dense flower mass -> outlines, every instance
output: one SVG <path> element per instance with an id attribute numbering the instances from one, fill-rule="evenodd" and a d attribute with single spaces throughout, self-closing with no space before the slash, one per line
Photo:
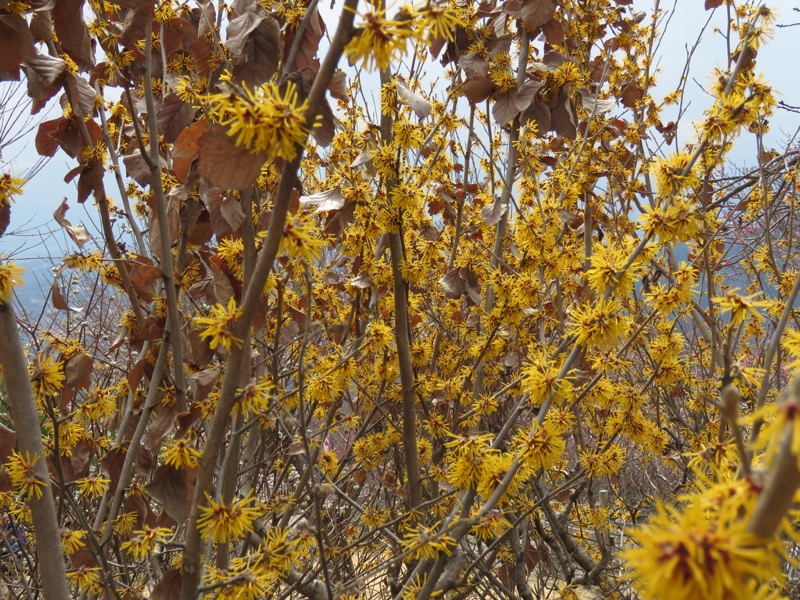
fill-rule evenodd
<path id="1" fill-rule="evenodd" d="M 793 131 L 791 98 L 780 104 L 759 70 L 775 13 L 747 0 L 706 0 L 726 43 L 709 45 L 711 31 L 682 17 L 690 2 L 648 4 L 619 0 L 434 0 L 414 3 L 292 0 L 215 2 L 13 2 L 0 7 L 2 76 L 11 80 L 0 115 L 0 242 L 18 262 L 0 260 L 0 547 L 3 581 L 13 597 L 226 600 L 305 597 L 343 600 L 591 597 L 665 600 L 769 598 L 792 592 L 781 571 L 795 562 L 800 478 L 800 193 L 800 153 L 769 129 Z M 51 228 L 38 244 L 20 221 L 20 194 L 39 164 L 22 171 L 10 148 L 25 93 L 36 122 L 28 145 L 65 168 L 68 202 L 54 202 Z M 41 249 L 51 251 L 42 302 L 34 302 L 17 266 Z M 684 64 L 659 50 L 694 28 L 703 34 Z M 708 50 L 719 68 L 704 74 L 691 62 Z"/>

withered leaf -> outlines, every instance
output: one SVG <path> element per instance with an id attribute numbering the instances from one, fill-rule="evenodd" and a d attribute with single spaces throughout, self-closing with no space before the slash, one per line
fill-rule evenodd
<path id="1" fill-rule="evenodd" d="M 520 111 L 516 103 L 516 92 L 512 90 L 497 97 L 492 108 L 492 116 L 499 125 L 504 125 L 514 119 Z"/>
<path id="2" fill-rule="evenodd" d="M 20 66 L 23 61 L 35 59 L 36 53 L 32 37 L 26 20 L 20 15 L 13 14 L 0 16 L 0 80 L 20 80 Z"/>
<path id="3" fill-rule="evenodd" d="M 53 307 L 57 310 L 64 310 L 74 312 L 79 312 L 83 309 L 69 306 L 61 291 L 57 281 L 54 281 L 51 287 L 51 300 Z"/>
<path id="4" fill-rule="evenodd" d="M 490 63 L 476 54 L 464 54 L 458 60 L 458 65 L 464 72 L 467 78 L 480 77 L 488 76 L 489 64 Z"/>
<path id="5" fill-rule="evenodd" d="M 236 145 L 221 125 L 212 124 L 200 137 L 198 143 L 198 172 L 214 185 L 226 189 L 240 189 L 245 188 L 255 182 L 267 157 L 264 152 L 252 153 L 247 148 Z"/>
<path id="6" fill-rule="evenodd" d="M 226 38 L 225 45 L 233 56 L 235 60 L 243 51 L 248 37 L 267 16 L 260 4 L 255 3 L 251 3 L 243 13 L 239 15 L 229 22 L 226 31 Z"/>
<path id="7" fill-rule="evenodd" d="M 181 100 L 175 93 L 170 93 L 162 100 L 158 115 L 158 130 L 167 142 L 175 142 L 181 133 L 192 123 L 196 111 L 191 105 Z"/>
<path id="8" fill-rule="evenodd" d="M 723 4 L 723 0 L 705 0 L 705 10 L 709 10 L 714 9 L 719 7 Z"/>
<path id="9" fill-rule="evenodd" d="M 298 199 L 301 205 L 307 205 L 316 206 L 317 212 L 322 212 L 341 209 L 345 202 L 345 199 L 341 191 L 340 187 L 337 187 L 324 191 L 309 195 L 302 196 Z"/>
<path id="10" fill-rule="evenodd" d="M 143 187 L 149 186 L 152 182 L 152 172 L 139 148 L 137 147 L 128 154 L 123 156 L 123 163 L 125 166 L 127 175 Z"/>
<path id="11" fill-rule="evenodd" d="M 82 225 L 73 226 L 70 221 L 65 218 L 65 214 L 69 207 L 69 206 L 65 197 L 58 209 L 53 213 L 53 217 L 60 226 L 66 230 L 68 234 L 81 250 L 84 244 L 91 239 L 91 237 L 87 229 Z"/>
<path id="12" fill-rule="evenodd" d="M 454 268 L 442 277 L 438 282 L 444 292 L 445 297 L 453 299 L 461 297 L 465 291 L 465 284 L 463 279 L 459 275 L 459 268 Z"/>
<path id="13" fill-rule="evenodd" d="M 89 31 L 83 14 L 84 0 L 57 0 L 52 10 L 52 17 L 56 34 L 63 50 L 72 58 L 81 70 L 89 70 L 94 63 Z"/>
<path id="14" fill-rule="evenodd" d="M 481 209 L 481 214 L 484 220 L 488 225 L 493 226 L 499 222 L 508 209 L 508 204 L 503 204 L 498 200 L 496 200 Z"/>
<path id="15" fill-rule="evenodd" d="M 544 86 L 545 81 L 529 80 L 524 83 L 516 92 L 515 100 L 516 106 L 519 111 L 523 111 L 530 107 L 536 97 L 537 92 Z"/>
<path id="16" fill-rule="evenodd" d="M 234 64 L 233 75 L 239 80 L 251 86 L 255 86 L 268 81 L 277 70 L 278 66 L 278 58 L 281 53 L 281 45 L 280 26 L 274 18 L 267 15 L 247 37 L 242 52 L 234 55 Z"/>
<path id="17" fill-rule="evenodd" d="M 552 18 L 555 13 L 557 6 L 556 0 L 522 0 L 520 11 L 520 17 L 528 29 L 535 33 Z"/>
<path id="18" fill-rule="evenodd" d="M 173 170 L 177 179 L 181 183 L 187 183 L 191 166 L 198 153 L 198 145 L 199 139 L 208 128 L 208 123 L 204 118 L 193 123 L 182 131 L 178 136 L 173 145 L 172 155 L 173 163 Z"/>
<path id="19" fill-rule="evenodd" d="M 28 90 L 29 95 L 35 100 L 45 101 L 49 99 L 57 93 L 59 87 L 56 83 L 64 72 L 65 68 L 65 63 L 62 59 L 43 54 L 37 53 L 36 57 L 23 63 L 22 67 L 26 74 Z"/>
<path id="20" fill-rule="evenodd" d="M 165 571 L 158 583 L 153 588 L 150 594 L 150 600 L 172 600 L 180 596 L 180 592 L 182 584 L 182 579 L 181 570 L 174 568 Z"/>
<path id="21" fill-rule="evenodd" d="M 10 203 L 6 203 L 6 204 L 0 207 L 0 237 L 2 237 L 6 231 L 10 223 L 10 219 L 11 211 Z"/>
<path id="22" fill-rule="evenodd" d="M 328 89 L 332 97 L 338 100 L 347 101 L 348 98 L 347 93 L 347 78 L 345 72 L 338 68 L 334 73 L 329 84 Z"/>
<path id="23" fill-rule="evenodd" d="M 585 110 L 596 115 L 601 115 L 610 110 L 616 106 L 616 102 L 613 98 L 601 99 L 593 95 L 590 91 L 585 88 L 580 88 L 578 92 L 581 98 L 582 105 Z"/>
<path id="24" fill-rule="evenodd" d="M 432 109 L 432 105 L 420 95 L 408 89 L 402 82 L 398 82 L 397 87 L 397 91 L 399 100 L 411 108 L 415 114 L 419 119 L 423 119 L 430 115 Z"/>
<path id="25" fill-rule="evenodd" d="M 69 73 L 66 75 L 66 82 L 72 97 L 72 108 L 75 115 L 80 118 L 85 118 L 91 116 L 94 110 L 97 95 L 95 91 L 83 77 Z"/>
<path id="26" fill-rule="evenodd" d="M 181 524 L 188 516 L 194 491 L 194 472 L 187 470 L 179 470 L 167 465 L 157 467 L 150 482 L 146 487 L 151 496 L 164 507 L 165 512 L 177 522 Z"/>
<path id="27" fill-rule="evenodd" d="M 87 354 L 81 352 L 76 354 L 66 361 L 64 369 L 64 385 L 78 389 L 88 389 L 91 381 L 91 375 L 93 367 L 93 359 Z"/>
<path id="28" fill-rule="evenodd" d="M 245 215 L 239 203 L 239 202 L 233 194 L 225 194 L 220 205 L 220 214 L 225 220 L 232 231 L 237 231 L 245 221 Z"/>

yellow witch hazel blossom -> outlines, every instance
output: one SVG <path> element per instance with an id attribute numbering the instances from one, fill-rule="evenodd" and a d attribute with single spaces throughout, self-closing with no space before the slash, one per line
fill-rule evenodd
<path id="1" fill-rule="evenodd" d="M 232 331 L 236 321 L 241 316 L 241 311 L 237 308 L 235 298 L 230 298 L 226 307 L 220 304 L 211 308 L 209 316 L 203 317 L 197 317 L 195 320 L 197 324 L 205 327 L 201 334 L 201 338 L 210 340 L 209 346 L 212 350 L 221 345 L 225 350 L 230 351 L 232 345 L 241 346 L 242 340 L 234 336 Z"/>
<path id="2" fill-rule="evenodd" d="M 13 262 L 0 263 L 0 306 L 11 303 L 13 289 L 23 285 L 22 274 L 24 269 L 18 266 Z"/>
<path id="3" fill-rule="evenodd" d="M 739 512 L 739 505 L 723 500 L 717 511 L 709 511 L 701 495 L 694 495 L 682 509 L 657 504 L 656 513 L 649 523 L 627 532 L 638 546 L 623 550 L 622 555 L 634 585 L 644 599 L 673 600 L 700 598 L 707 600 L 751 600 L 777 597 L 772 583 L 780 583 L 784 577 L 774 543 L 757 539 L 746 530 L 747 522 Z"/>
<path id="4" fill-rule="evenodd" d="M 305 116 L 308 105 L 306 100 L 300 101 L 297 86 L 291 81 L 280 87 L 273 81 L 251 90 L 244 85 L 241 93 L 221 93 L 204 96 L 204 100 L 208 103 L 210 116 L 228 129 L 227 133 L 237 145 L 245 147 L 253 152 L 265 152 L 270 159 L 278 157 L 290 160 L 296 156 L 298 144 L 304 144 L 308 133 Z"/>
<path id="5" fill-rule="evenodd" d="M 253 498 L 252 493 L 239 500 L 234 501 L 229 506 L 223 502 L 217 502 L 206 494 L 207 506 L 201 507 L 198 522 L 198 527 L 204 539 L 218 543 L 227 542 L 237 538 L 242 538 L 247 533 L 252 531 L 253 522 L 260 513 L 259 509 L 247 506 Z"/>
<path id="6" fill-rule="evenodd" d="M 12 484 L 21 496 L 28 498 L 39 499 L 42 495 L 46 483 L 33 471 L 40 457 L 38 455 L 32 454 L 26 451 L 20 453 L 14 450 L 5 465 L 5 469 L 10 477 Z"/>
<path id="7" fill-rule="evenodd" d="M 136 561 L 141 561 L 146 559 L 153 551 L 157 544 L 166 542 L 172 535 L 172 529 L 161 527 L 152 528 L 147 526 L 142 530 L 134 531 L 132 537 L 121 544 L 120 548 Z"/>

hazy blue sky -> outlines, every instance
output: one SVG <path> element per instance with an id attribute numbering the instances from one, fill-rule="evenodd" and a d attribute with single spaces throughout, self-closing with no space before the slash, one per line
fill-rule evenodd
<path id="1" fill-rule="evenodd" d="M 689 104 L 686 116 L 681 122 L 680 140 L 688 140 L 692 135 L 692 122 L 697 120 L 711 103 L 701 87 L 708 85 L 714 66 L 724 66 L 727 49 L 723 34 L 714 31 L 714 27 L 724 27 L 726 18 L 724 6 L 712 14 L 704 10 L 704 0 L 675 0 L 660 5 L 672 14 L 669 21 L 664 21 L 667 31 L 661 42 L 657 96 L 673 90 L 679 82 L 688 51 L 694 45 L 710 16 L 711 20 L 694 55 L 686 97 Z M 70 252 L 73 248 L 51 217 L 64 196 L 68 198 L 71 208 L 66 217 L 74 223 L 82 221 L 94 234 L 96 230 L 92 223 L 94 209 L 89 202 L 86 209 L 75 202 L 75 185 L 63 182 L 63 175 L 75 166 L 75 162 L 61 152 L 25 187 L 25 192 L 12 208 L 12 221 L 9 231 L 23 229 L 29 232 L 23 236 L 6 236 L 0 239 L 0 252 L 17 251 L 25 245 L 24 255 L 44 254 L 40 239 L 49 239 L 48 244 L 59 244 Z M 794 105 L 800 104 L 800 79 L 796 75 L 800 52 L 800 27 L 776 28 L 774 39 L 759 52 L 758 66 L 773 87 L 783 93 L 778 98 Z M 800 125 L 800 115 L 780 110 L 772 120 L 772 130 L 767 140 L 769 146 L 781 147 Z M 32 137 L 4 150 L 4 159 L 17 158 L 11 163 L 2 168 L 20 174 L 37 159 Z M 738 165 L 754 164 L 754 150 L 751 141 L 746 138 L 732 153 L 731 160 Z M 793 13 L 790 6 L 776 6 L 782 23 L 800 22 L 800 13 Z M 637 9 L 650 11 L 654 3 L 647 0 L 636 0 Z M 52 100 L 48 118 L 54 118 L 60 111 L 56 100 Z M 108 179 L 108 194 L 116 196 L 113 180 Z M 665 113 L 665 121 L 674 118 L 674 114 Z M 56 232 L 54 238 L 49 238 L 48 231 Z"/>

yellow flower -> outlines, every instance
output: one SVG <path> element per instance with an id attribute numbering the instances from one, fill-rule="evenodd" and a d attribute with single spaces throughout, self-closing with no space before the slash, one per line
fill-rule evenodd
<path id="1" fill-rule="evenodd" d="M 436 532 L 434 528 L 429 528 L 419 524 L 416 528 L 409 528 L 408 532 L 401 542 L 404 553 L 408 553 L 413 558 L 417 560 L 423 560 L 437 557 L 441 554 L 450 555 L 455 544 L 454 540 L 450 537 Z"/>
<path id="2" fill-rule="evenodd" d="M 146 525 L 143 530 L 137 530 L 131 539 L 121 544 L 121 549 L 130 555 L 136 561 L 141 561 L 148 557 L 153 551 L 158 543 L 165 543 L 172 535 L 172 529 L 160 527 L 154 529 Z"/>
<path id="3" fill-rule="evenodd" d="M 34 391 L 39 401 L 47 396 L 57 394 L 60 390 L 63 384 L 64 379 L 63 366 L 60 361 L 57 361 L 52 354 L 44 353 L 38 353 L 29 367 L 29 372 Z"/>
<path id="4" fill-rule="evenodd" d="M 85 543 L 83 540 L 88 533 L 84 530 L 70 530 L 62 533 L 61 536 L 62 545 L 66 554 L 70 555 L 85 547 Z"/>
<path id="5" fill-rule="evenodd" d="M 519 430 L 513 441 L 513 448 L 520 453 L 523 465 L 529 468 L 540 469 L 549 469 L 556 465 L 564 453 L 566 445 L 564 438 L 556 434 L 550 427 L 540 426 L 534 422 L 532 434 L 523 429 Z"/>
<path id="6" fill-rule="evenodd" d="M 685 189 L 694 187 L 699 184 L 699 175 L 695 164 L 689 164 L 692 159 L 692 155 L 685 153 L 675 153 L 667 158 L 659 160 L 653 168 L 653 173 L 655 177 L 657 191 L 660 195 L 668 196 Z"/>
<path id="7" fill-rule="evenodd" d="M 232 330 L 236 320 L 241 316 L 241 311 L 237 309 L 235 299 L 231 298 L 226 307 L 219 304 L 211 308 L 209 316 L 205 317 L 198 317 L 195 321 L 200 325 L 206 326 L 201 335 L 202 339 L 210 339 L 210 348 L 214 349 L 221 345 L 229 352 L 233 344 L 239 347 L 242 343 L 241 339 L 235 337 Z"/>
<path id="8" fill-rule="evenodd" d="M 346 48 L 345 52 L 352 63 L 361 62 L 367 70 L 372 70 L 376 65 L 379 70 L 386 70 L 392 61 L 397 59 L 405 53 L 408 39 L 413 35 L 411 24 L 411 15 L 401 15 L 397 20 L 387 19 L 383 10 L 364 15 L 364 22 Z"/>
<path id="9" fill-rule="evenodd" d="M 198 527 L 204 539 L 219 543 L 229 541 L 235 538 L 242 538 L 248 532 L 252 531 L 253 522 L 260 513 L 258 509 L 246 506 L 253 499 L 252 492 L 245 497 L 228 505 L 223 502 L 216 502 L 206 493 L 208 505 L 200 508 L 200 515 L 198 519 Z"/>
<path id="10" fill-rule="evenodd" d="M 102 585 L 99 567 L 89 567 L 84 565 L 76 570 L 67 572 L 67 577 L 69 582 L 77 586 L 80 591 L 89 594 L 96 594 L 102 591 Z"/>
<path id="11" fill-rule="evenodd" d="M 21 276 L 24 270 L 22 267 L 18 267 L 14 262 L 9 262 L 4 264 L 0 264 L 0 305 L 4 305 L 10 302 L 13 288 L 23 286 L 23 281 Z"/>
<path id="12" fill-rule="evenodd" d="M 34 472 L 35 467 L 40 457 L 27 451 L 20 453 L 13 449 L 11 456 L 5 465 L 7 471 L 13 485 L 21 496 L 28 498 L 38 499 L 42 497 L 43 490 L 46 484 L 41 477 Z"/>
<path id="13" fill-rule="evenodd" d="M 658 505 L 656 514 L 649 523 L 628 533 L 639 546 L 622 551 L 622 555 L 629 570 L 629 575 L 643 599 L 682 600 L 689 598 L 702 598 L 708 600 L 748 600 L 767 597 L 770 585 L 783 579 L 779 558 L 773 547 L 774 543 L 756 539 L 746 529 L 748 520 L 740 515 L 735 504 L 724 503 L 716 513 L 709 514 L 699 496 L 695 496 L 683 510 Z"/>
<path id="14" fill-rule="evenodd" d="M 4 207 L 14 200 L 14 196 L 22 193 L 22 187 L 25 183 L 24 179 L 14 177 L 8 173 L 0 174 L 0 208 Z"/>
<path id="15" fill-rule="evenodd" d="M 419 29 L 427 31 L 429 44 L 438 38 L 442 38 L 448 41 L 453 41 L 457 27 L 466 25 L 466 20 L 464 17 L 463 10 L 458 8 L 452 3 L 444 2 L 440 3 L 432 2 L 427 2 L 415 13 L 415 20 L 418 20 L 418 25 Z"/>
<path id="16" fill-rule="evenodd" d="M 490 447 L 491 435 L 482 435 L 466 438 L 458 437 L 445 445 L 453 450 L 448 478 L 451 484 L 459 489 L 468 489 L 479 484 L 484 475 L 484 471 L 487 466 L 489 457 L 497 452 Z"/>
<path id="17" fill-rule="evenodd" d="M 763 307 L 767 304 L 765 301 L 754 301 L 752 296 L 747 297 L 739 295 L 734 289 L 726 292 L 720 297 L 714 298 L 713 301 L 718 303 L 723 312 L 731 312 L 730 326 L 735 327 L 742 323 L 749 312 L 759 321 L 764 319 L 763 315 L 756 308 Z"/>
<path id="18" fill-rule="evenodd" d="M 613 300 L 600 299 L 593 305 L 587 303 L 574 309 L 568 328 L 569 335 L 574 335 L 578 344 L 596 348 L 603 348 L 612 345 L 628 332 L 630 320 L 621 314 L 621 308 L 617 302 Z"/>
<path id="19" fill-rule="evenodd" d="M 102 496 L 108 488 L 109 481 L 111 480 L 99 477 L 88 477 L 75 481 L 81 493 L 91 498 L 97 498 Z"/>
<path id="20" fill-rule="evenodd" d="M 264 84 L 252 91 L 245 86 L 243 96 L 232 93 L 207 95 L 204 99 L 210 104 L 209 113 L 222 125 L 228 128 L 227 134 L 234 139 L 237 145 L 245 147 L 253 152 L 265 152 L 271 158 L 280 157 L 289 160 L 293 159 L 297 152 L 297 146 L 305 142 L 308 132 L 305 119 L 305 113 L 308 107 L 307 101 L 300 102 L 297 87 L 289 80 L 282 91 L 276 83 L 272 82 Z"/>
<path id="21" fill-rule="evenodd" d="M 198 465 L 201 454 L 198 450 L 191 446 L 190 441 L 184 438 L 181 438 L 167 443 L 163 446 L 160 456 L 165 465 L 171 466 L 176 469 L 193 468 Z"/>

